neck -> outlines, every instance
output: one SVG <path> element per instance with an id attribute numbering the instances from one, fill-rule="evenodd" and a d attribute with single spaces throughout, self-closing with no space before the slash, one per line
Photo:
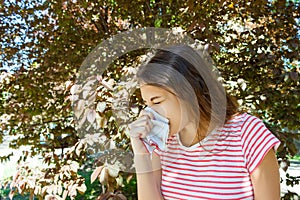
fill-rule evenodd
<path id="1" fill-rule="evenodd" d="M 192 123 L 189 123 L 188 125 L 179 132 L 180 140 L 182 144 L 183 145 L 187 147 L 193 146 L 194 145 L 198 143 L 206 137 L 206 134 L 200 134 L 202 133 L 198 131 L 196 126 Z"/>

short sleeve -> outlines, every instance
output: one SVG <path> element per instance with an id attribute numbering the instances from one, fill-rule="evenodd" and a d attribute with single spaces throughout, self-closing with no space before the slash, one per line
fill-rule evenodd
<path id="1" fill-rule="evenodd" d="M 267 128 L 262 121 L 256 117 L 246 114 L 244 120 L 242 127 L 241 134 L 241 138 L 242 148 L 247 169 L 248 169 L 250 174 L 257 168 L 265 156 L 273 147 L 276 152 L 280 142 Z"/>

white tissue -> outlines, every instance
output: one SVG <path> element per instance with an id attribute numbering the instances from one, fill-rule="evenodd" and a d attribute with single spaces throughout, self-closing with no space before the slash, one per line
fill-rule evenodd
<path id="1" fill-rule="evenodd" d="M 169 133 L 169 120 L 166 118 L 162 116 L 149 107 L 147 107 L 146 106 L 145 111 L 152 113 L 154 115 L 154 119 L 152 120 L 151 121 L 153 125 L 153 127 L 145 138 L 143 138 L 143 141 L 149 152 L 152 154 L 153 150 L 156 148 L 160 149 L 161 150 L 166 150 L 167 146 L 167 144 L 166 144 Z"/>

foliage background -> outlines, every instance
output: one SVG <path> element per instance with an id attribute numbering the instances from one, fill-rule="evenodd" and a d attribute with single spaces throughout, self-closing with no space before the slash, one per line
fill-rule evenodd
<path id="1" fill-rule="evenodd" d="M 114 163 L 106 163 L 105 170 L 98 168 L 105 164 L 104 160 L 97 162 L 96 158 L 86 156 L 87 147 L 83 140 L 79 140 L 75 125 L 72 104 L 75 100 L 71 99 L 76 91 L 75 85 L 76 74 L 87 55 L 100 43 L 111 36 L 121 32 L 143 27 L 176 28 L 196 40 L 205 44 L 218 67 L 228 91 L 237 98 L 242 108 L 262 119 L 270 129 L 282 142 L 277 156 L 284 161 L 299 153 L 294 141 L 299 140 L 300 109 L 299 98 L 299 74 L 300 70 L 299 59 L 299 22 L 300 12 L 299 1 L 287 1 L 283 0 L 271 1 L 264 0 L 250 1 L 205 1 L 189 0 L 185 1 L 163 0 L 139 0 L 130 2 L 123 0 L 94 0 L 88 1 L 74 0 L 70 1 L 56 0 L 26 0 L 20 1 L 2 0 L 0 4 L 1 71 L 0 100 L 0 142 L 12 137 L 17 138 L 10 141 L 10 147 L 17 149 L 25 145 L 30 147 L 21 158 L 18 173 L 11 184 L 13 192 L 27 193 L 42 199 L 54 195 L 58 198 L 73 198 L 93 187 L 97 188 L 93 198 L 104 192 L 114 192 L 121 189 L 125 194 L 129 187 L 134 187 L 134 175 L 120 172 L 114 175 L 109 165 Z M 122 85 L 121 76 L 132 72 L 131 66 L 136 66 L 145 50 L 141 50 L 126 55 L 116 60 L 97 82 L 97 88 L 89 88 L 97 92 L 94 110 L 85 120 L 97 123 L 104 138 L 92 140 L 94 144 L 100 142 L 102 150 L 113 144 L 125 150 L 130 149 L 125 127 L 118 126 L 111 110 L 115 89 Z M 34 172 L 22 162 L 28 157 L 38 155 L 43 157 L 48 167 Z M 101 183 L 87 188 L 86 177 L 80 175 L 79 171 L 94 172 L 92 178 L 98 178 Z M 141 108 L 138 91 L 133 97 L 133 108 Z M 1 162 L 9 159 L 10 155 L 1 155 Z M 290 179 L 292 184 L 296 184 L 299 179 Z M 135 192 L 130 189 L 133 197 Z M 63 157 L 60 150 L 64 150 Z"/>

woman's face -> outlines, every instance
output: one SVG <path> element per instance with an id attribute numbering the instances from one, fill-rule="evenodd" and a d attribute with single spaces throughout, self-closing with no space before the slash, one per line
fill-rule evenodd
<path id="1" fill-rule="evenodd" d="M 144 84 L 140 87 L 142 97 L 145 103 L 148 107 L 150 107 L 158 113 L 163 116 L 169 120 L 169 128 L 170 126 L 169 136 L 177 133 L 183 129 L 187 124 L 188 120 L 185 116 L 185 113 L 183 107 L 179 98 L 172 93 L 162 88 L 156 86 Z"/>

